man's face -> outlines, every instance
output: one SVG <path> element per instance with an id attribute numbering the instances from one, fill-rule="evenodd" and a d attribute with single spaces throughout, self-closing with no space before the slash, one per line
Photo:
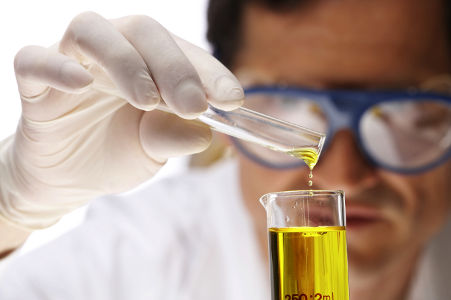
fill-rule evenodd
<path id="1" fill-rule="evenodd" d="M 243 42 L 233 69 L 245 86 L 257 84 L 281 84 L 306 87 L 360 89 L 389 88 L 404 89 L 416 86 L 434 76 L 450 72 L 451 66 L 445 28 L 443 24 L 441 1 L 403 0 L 373 0 L 369 1 L 349 0 L 332 1 L 322 0 L 318 1 L 307 1 L 298 8 L 282 15 L 250 4 L 244 12 Z M 341 130 L 335 136 L 314 170 L 313 189 L 343 189 L 346 194 L 349 263 L 355 271 L 373 268 L 398 257 L 407 251 L 414 249 L 419 250 L 440 227 L 446 219 L 450 210 L 451 179 L 451 161 L 425 173 L 414 175 L 401 175 L 377 168 L 367 162 L 358 148 L 351 131 Z M 307 189 L 308 169 L 304 168 L 283 171 L 266 168 L 240 156 L 241 183 L 245 201 L 256 201 L 264 193 L 284 190 Z"/>

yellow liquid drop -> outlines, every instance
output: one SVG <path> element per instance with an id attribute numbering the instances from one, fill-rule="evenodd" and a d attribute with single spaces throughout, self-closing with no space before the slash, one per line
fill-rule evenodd
<path id="1" fill-rule="evenodd" d="M 271 278 L 273 287 L 272 300 L 313 300 L 317 299 L 326 300 L 348 300 L 348 277 L 345 227 L 334 226 L 310 227 L 269 228 L 269 236 L 271 267 Z"/>
<path id="2" fill-rule="evenodd" d="M 308 184 L 309 188 L 313 186 L 313 181 L 311 180 L 313 177 L 312 171 L 318 160 L 318 152 L 313 148 L 300 148 L 292 151 L 286 152 L 289 154 L 297 158 L 301 159 L 306 163 L 310 170 Z"/>
<path id="3" fill-rule="evenodd" d="M 310 169 L 309 178 L 310 180 L 308 182 L 308 186 L 311 187 L 312 187 L 313 183 L 312 179 L 313 177 L 312 169 L 311 171 Z"/>

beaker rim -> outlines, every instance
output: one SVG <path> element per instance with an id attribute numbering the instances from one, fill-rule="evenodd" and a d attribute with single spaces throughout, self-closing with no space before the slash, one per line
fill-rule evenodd
<path id="1" fill-rule="evenodd" d="M 289 190 L 287 191 L 283 191 L 267 193 L 260 197 L 260 202 L 265 208 L 268 202 L 276 198 L 280 198 L 289 197 L 289 198 L 296 197 L 306 197 L 329 196 L 337 196 L 337 198 L 344 198 L 344 190 Z"/>
<path id="2" fill-rule="evenodd" d="M 280 197 L 287 196 L 292 196 L 297 195 L 302 196 L 323 195 L 327 195 L 344 194 L 343 190 L 289 190 L 287 191 L 271 192 L 264 195 L 262 197 L 266 196 L 273 195 Z"/>

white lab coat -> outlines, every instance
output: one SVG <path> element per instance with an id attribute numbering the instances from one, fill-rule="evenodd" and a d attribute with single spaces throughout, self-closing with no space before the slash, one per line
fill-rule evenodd
<path id="1" fill-rule="evenodd" d="M 11 263 L 0 279 L 0 300 L 71 299 L 83 300 L 124 299 L 138 300 L 144 299 L 249 300 L 270 299 L 269 273 L 259 251 L 252 222 L 242 203 L 235 163 L 227 162 L 208 170 L 194 172 L 159 182 L 139 191 L 119 196 L 106 197 L 93 202 L 83 225 L 47 245 L 24 256 Z M 432 300 L 451 299 L 451 294 L 449 290 L 451 237 L 449 233 L 445 236 L 447 248 L 439 247 L 427 252 L 412 288 L 411 300 L 428 299 Z"/>

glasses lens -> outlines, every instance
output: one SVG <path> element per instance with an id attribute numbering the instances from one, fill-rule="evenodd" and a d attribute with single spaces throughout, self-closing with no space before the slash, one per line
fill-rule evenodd
<path id="1" fill-rule="evenodd" d="M 326 132 L 327 128 L 327 121 L 326 116 L 322 109 L 314 100 L 305 98 L 298 95 L 283 94 L 277 93 L 254 93 L 246 94 L 246 99 L 243 106 L 250 109 L 278 119 L 299 125 L 321 132 Z M 298 159 L 285 154 L 262 147 L 255 144 L 237 141 L 244 152 L 256 160 L 273 167 L 286 167 L 302 165 L 303 163 Z"/>
<path id="2" fill-rule="evenodd" d="M 378 162 L 392 168 L 402 169 L 406 171 L 424 167 L 438 161 L 451 150 L 451 106 L 447 103 L 435 100 L 424 99 L 420 101 L 407 101 L 385 102 L 372 107 L 365 112 L 360 122 L 360 132 L 362 141 L 369 154 Z"/>

